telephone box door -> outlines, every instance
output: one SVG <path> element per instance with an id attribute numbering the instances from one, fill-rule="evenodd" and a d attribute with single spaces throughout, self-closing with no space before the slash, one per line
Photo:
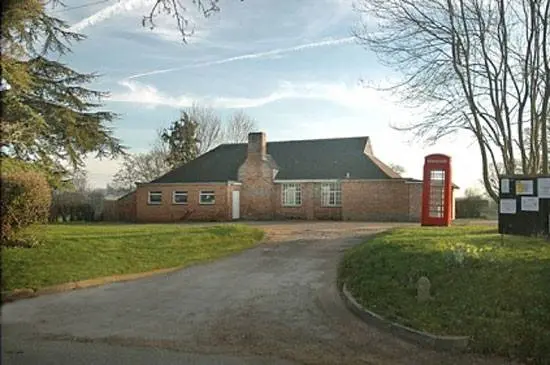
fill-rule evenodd
<path id="1" fill-rule="evenodd" d="M 421 224 L 427 226 L 446 226 L 450 225 L 452 217 L 451 208 L 452 210 L 452 191 L 450 157 L 442 154 L 433 154 L 425 157 L 423 185 L 422 219 Z"/>

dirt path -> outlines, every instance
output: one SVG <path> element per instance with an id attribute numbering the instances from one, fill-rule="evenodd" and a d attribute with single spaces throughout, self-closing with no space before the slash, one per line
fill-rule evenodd
<path id="1" fill-rule="evenodd" d="M 183 356 L 195 356 L 194 364 L 211 364 L 211 356 L 216 356 L 217 364 L 233 364 L 236 358 L 248 363 L 299 364 L 503 364 L 502 360 L 469 355 L 453 356 L 419 348 L 370 327 L 353 316 L 343 305 L 336 291 L 335 280 L 339 257 L 346 248 L 361 241 L 364 236 L 386 229 L 391 225 L 377 224 L 339 223 L 293 224 L 272 223 L 260 225 L 266 230 L 269 240 L 266 244 L 225 259 L 162 276 L 25 300 L 4 305 L 2 309 L 3 337 L 9 339 L 2 351 L 23 351 L 23 355 L 7 356 L 8 363 L 31 364 L 25 360 L 25 351 L 31 353 L 45 344 L 73 343 L 77 346 L 87 345 L 79 352 L 92 351 L 93 346 L 118 345 L 120 357 L 130 356 L 128 351 L 145 348 L 161 351 L 175 350 Z M 42 356 L 54 360 L 58 353 L 49 348 Z"/>

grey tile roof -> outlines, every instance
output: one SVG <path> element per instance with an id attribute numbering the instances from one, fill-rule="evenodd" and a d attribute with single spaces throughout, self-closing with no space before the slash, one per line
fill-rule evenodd
<path id="1" fill-rule="evenodd" d="M 364 154 L 365 147 L 369 141 L 368 137 L 347 138 L 272 142 L 267 142 L 267 151 L 279 169 L 276 180 L 323 179 L 338 179 L 345 178 L 348 172 L 351 179 L 380 179 L 401 178 L 393 170 L 374 157 Z M 247 144 L 227 144 L 221 145 L 190 162 L 173 170 L 150 183 L 208 182 L 216 182 L 237 181 L 238 168 L 246 160 Z"/>

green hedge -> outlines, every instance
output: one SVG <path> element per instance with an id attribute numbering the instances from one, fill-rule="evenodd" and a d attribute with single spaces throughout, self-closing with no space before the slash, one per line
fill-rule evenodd
<path id="1" fill-rule="evenodd" d="M 15 236 L 20 229 L 36 223 L 45 223 L 48 217 L 51 201 L 51 188 L 44 174 L 38 171 L 28 170 L 15 170 L 3 171 L 0 179 L 1 193 L 0 207 L 1 221 L 1 233 L 0 237 L 3 245 L 10 244 L 15 245 L 19 244 Z"/>

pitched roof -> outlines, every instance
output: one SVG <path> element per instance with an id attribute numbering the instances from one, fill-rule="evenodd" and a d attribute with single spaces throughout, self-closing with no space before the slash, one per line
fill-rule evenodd
<path id="1" fill-rule="evenodd" d="M 345 138 L 272 142 L 267 142 L 267 152 L 274 161 L 279 170 L 275 180 L 325 179 L 338 179 L 345 178 L 348 173 L 351 179 L 380 179 L 401 178 L 393 170 L 372 155 L 364 152 L 370 150 L 370 142 L 368 137 Z M 173 170 L 151 182 L 152 183 L 215 182 L 238 181 L 238 169 L 246 159 L 247 149 L 247 144 L 227 144 L 221 145 L 190 162 Z"/>

